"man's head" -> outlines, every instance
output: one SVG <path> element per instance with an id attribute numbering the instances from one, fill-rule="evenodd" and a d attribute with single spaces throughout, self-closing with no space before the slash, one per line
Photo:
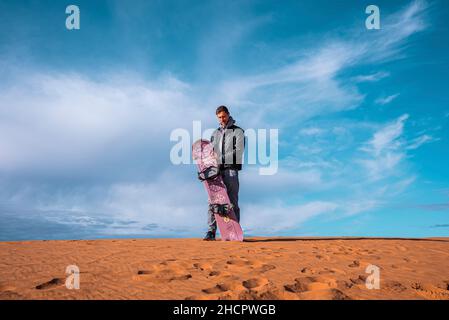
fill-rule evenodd
<path id="1" fill-rule="evenodd" d="M 221 126 L 224 127 L 225 127 L 229 119 L 229 111 L 227 107 L 222 105 L 223 106 L 219 106 L 216 110 L 216 115 Z"/>

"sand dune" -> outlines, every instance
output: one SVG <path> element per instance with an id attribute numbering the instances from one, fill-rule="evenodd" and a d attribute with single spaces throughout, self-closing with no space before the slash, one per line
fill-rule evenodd
<path id="1" fill-rule="evenodd" d="M 427 239 L 340 238 L 251 238 L 244 242 L 205 242 L 199 239 L 144 239 L 0 242 L 0 299 L 442 299 L 449 300 L 449 238 Z M 65 288 L 67 265 L 76 265 L 80 271 L 80 290 Z M 367 265 L 376 265 L 380 271 L 380 289 L 367 289 Z"/>

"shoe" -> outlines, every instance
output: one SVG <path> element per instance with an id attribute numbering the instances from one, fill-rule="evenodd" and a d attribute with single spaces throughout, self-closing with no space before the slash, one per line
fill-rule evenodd
<path id="1" fill-rule="evenodd" d="M 208 241 L 214 241 L 215 239 L 215 232 L 210 231 L 209 230 L 203 240 Z"/>

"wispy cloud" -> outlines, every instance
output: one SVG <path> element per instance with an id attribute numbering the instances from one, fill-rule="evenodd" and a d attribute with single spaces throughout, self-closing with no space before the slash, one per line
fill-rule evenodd
<path id="1" fill-rule="evenodd" d="M 409 118 L 409 114 L 404 114 L 395 121 L 387 125 L 376 132 L 373 137 L 369 143 L 369 147 L 365 150 L 372 153 L 376 156 L 379 156 L 381 153 L 390 151 L 392 150 L 396 150 L 400 147 L 401 143 L 398 139 L 400 138 L 403 132 L 404 126 L 405 121 Z"/>
<path id="2" fill-rule="evenodd" d="M 390 73 L 388 72 L 380 71 L 372 74 L 362 75 L 357 76 L 352 79 L 355 82 L 361 83 L 364 82 L 376 82 L 381 80 L 382 79 L 390 76 Z"/>
<path id="3" fill-rule="evenodd" d="M 314 127 L 311 127 L 307 128 L 301 129 L 299 133 L 302 135 L 309 136 L 314 136 L 322 134 L 325 132 L 325 129 L 321 128 Z"/>
<path id="4" fill-rule="evenodd" d="M 308 49 L 299 59 L 276 69 L 262 73 L 231 78 L 223 82 L 216 93 L 219 97 L 233 105 L 238 105 L 250 123 L 263 121 L 268 124 L 279 123 L 279 119 L 283 118 L 283 126 L 288 126 L 299 121 L 304 121 L 323 114 L 327 115 L 338 112 L 357 108 L 364 99 L 364 95 L 360 93 L 356 83 L 377 81 L 390 75 L 387 71 L 380 71 L 373 74 L 352 77 L 352 82 L 345 78 L 338 78 L 342 73 L 358 66 L 380 63 L 400 58 L 404 48 L 406 40 L 411 36 L 425 29 L 424 14 L 427 7 L 426 3 L 422 1 L 415 1 L 401 11 L 384 18 L 383 28 L 385 32 L 368 35 L 357 29 L 343 38 L 336 37 L 330 40 L 326 39 L 317 47 Z"/>
<path id="5" fill-rule="evenodd" d="M 374 133 L 373 136 L 360 150 L 366 153 L 367 157 L 356 161 L 365 168 L 369 178 L 375 181 L 383 179 L 398 174 L 397 170 L 400 164 L 407 156 L 407 150 L 413 150 L 432 140 L 431 136 L 424 135 L 414 139 L 409 142 L 404 135 L 404 127 L 406 122 L 409 118 L 409 114 L 405 114 L 393 121 L 383 126 Z"/>
<path id="6" fill-rule="evenodd" d="M 316 201 L 301 205 L 288 205 L 278 202 L 269 207 L 264 205 L 254 204 L 245 205 L 244 209 L 249 213 L 253 213 L 244 218 L 242 222 L 250 228 L 258 231 L 263 234 L 271 234 L 294 229 L 302 223 L 307 220 L 320 215 L 331 214 L 339 207 L 336 203 L 321 201 Z"/>
<path id="7" fill-rule="evenodd" d="M 394 121 L 385 125 L 376 131 L 373 136 L 360 150 L 369 155 L 363 159 L 358 159 L 357 162 L 361 164 L 365 168 L 368 175 L 372 180 L 379 180 L 397 174 L 397 169 L 401 162 L 407 157 L 407 151 L 417 149 L 423 145 L 437 139 L 425 134 L 410 140 L 410 142 L 404 135 L 404 127 L 406 122 L 409 118 L 409 114 L 404 114 Z"/>
<path id="8" fill-rule="evenodd" d="M 430 142 L 440 140 L 438 139 L 426 134 L 424 134 L 412 140 L 409 145 L 407 145 L 406 149 L 411 150 L 417 149 L 418 148 L 425 144 Z"/>
<path id="9" fill-rule="evenodd" d="M 400 94 L 399 93 L 397 94 L 391 95 L 386 97 L 382 97 L 375 100 L 375 103 L 381 105 L 385 105 L 390 103 L 397 98 Z"/>

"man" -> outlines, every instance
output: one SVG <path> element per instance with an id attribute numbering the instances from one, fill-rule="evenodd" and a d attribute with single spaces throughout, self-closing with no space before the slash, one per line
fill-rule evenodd
<path id="1" fill-rule="evenodd" d="M 240 221 L 240 209 L 238 205 L 238 198 L 239 186 L 238 171 L 242 169 L 242 163 L 244 148 L 244 130 L 235 125 L 235 121 L 230 115 L 228 108 L 225 106 L 219 106 L 216 110 L 216 115 L 220 125 L 213 133 L 211 137 L 211 141 L 214 145 L 214 149 L 218 156 L 218 161 L 220 168 L 220 173 L 227 190 L 228 195 L 238 222 Z M 209 229 L 204 240 L 215 240 L 217 226 L 214 214 L 209 209 L 208 214 L 208 221 Z"/>

